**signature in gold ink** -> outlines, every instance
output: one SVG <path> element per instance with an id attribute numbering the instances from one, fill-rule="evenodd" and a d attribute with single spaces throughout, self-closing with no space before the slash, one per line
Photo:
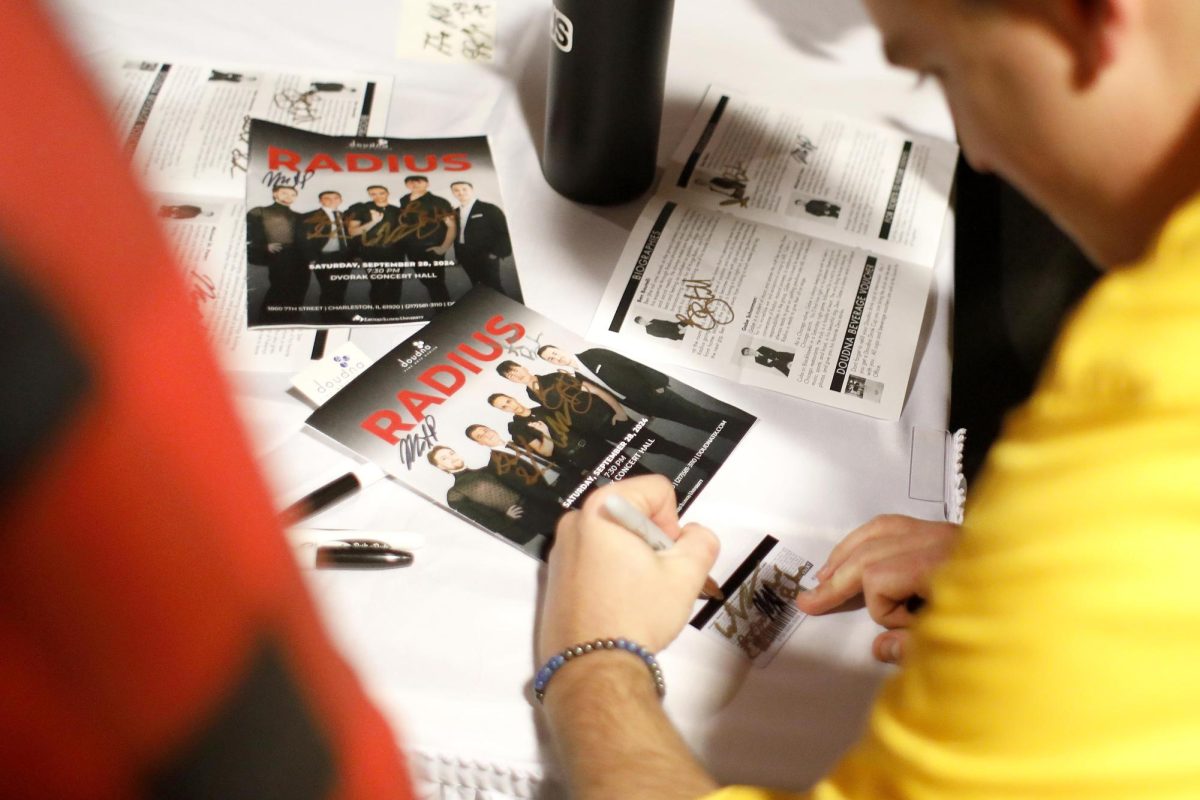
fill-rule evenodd
<path id="1" fill-rule="evenodd" d="M 677 313 L 676 317 L 680 322 L 704 330 L 710 330 L 718 326 L 730 324 L 735 318 L 735 313 L 728 302 L 717 297 L 712 288 L 712 280 L 693 279 L 684 280 L 684 298 L 687 302 L 686 313 Z"/>
<path id="2" fill-rule="evenodd" d="M 545 480 L 545 471 L 537 461 L 530 457 L 522 459 L 521 455 L 529 456 L 529 451 L 514 442 L 509 444 L 514 448 L 516 452 L 507 452 L 499 450 L 494 450 L 493 464 L 498 475 L 504 475 L 512 472 L 527 485 L 533 485 Z"/>
<path id="3" fill-rule="evenodd" d="M 362 232 L 363 244 L 370 247 L 382 247 L 389 246 L 406 238 L 424 239 L 436 234 L 444 219 L 453 217 L 453 212 L 424 212 L 403 214 L 398 222 L 392 223 L 384 221 L 371 230 Z"/>
<path id="4" fill-rule="evenodd" d="M 559 447 L 568 447 L 568 437 L 574 418 L 588 412 L 597 396 L 585 389 L 581 380 L 574 376 L 561 373 L 554 386 L 555 391 L 540 385 L 533 392 L 537 400 L 544 408 L 552 413 L 546 420 L 551 431 L 553 444 Z"/>

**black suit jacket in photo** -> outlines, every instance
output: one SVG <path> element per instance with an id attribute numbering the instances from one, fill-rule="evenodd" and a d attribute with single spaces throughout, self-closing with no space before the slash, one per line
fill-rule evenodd
<path id="1" fill-rule="evenodd" d="M 668 388 L 669 377 L 663 373 L 613 351 L 602 348 L 592 348 L 577 354 L 577 358 L 600 380 L 635 404 L 640 400 L 644 401 L 656 394 L 656 390 Z"/>
<path id="2" fill-rule="evenodd" d="M 330 220 L 323 208 L 318 208 L 302 216 L 300 223 L 302 251 L 309 260 L 314 260 L 322 256 L 325 245 L 333 238 L 338 238 L 340 245 L 340 251 L 344 257 L 348 257 L 348 242 L 345 217 L 342 211 L 336 211 L 334 220 Z"/>
<path id="3" fill-rule="evenodd" d="M 459 234 L 456 238 L 456 252 L 461 260 L 469 260 L 475 258 L 485 258 L 490 255 L 502 258 L 512 254 L 512 246 L 505 215 L 498 206 L 479 200 L 475 200 L 466 219 L 462 218 L 462 208 L 456 208 L 455 212 Z"/>

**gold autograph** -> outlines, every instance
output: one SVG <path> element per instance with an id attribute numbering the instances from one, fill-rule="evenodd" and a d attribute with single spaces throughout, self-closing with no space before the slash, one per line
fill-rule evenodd
<path id="1" fill-rule="evenodd" d="M 720 325 L 730 324 L 735 319 L 735 313 L 728 302 L 717 297 L 712 288 L 712 281 L 692 278 L 684 281 L 684 298 L 687 302 L 686 313 L 677 313 L 676 318 L 684 324 L 693 326 L 701 330 L 710 330 Z"/>

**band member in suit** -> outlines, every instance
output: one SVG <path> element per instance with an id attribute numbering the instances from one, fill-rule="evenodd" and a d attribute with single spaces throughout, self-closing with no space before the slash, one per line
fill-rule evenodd
<path id="1" fill-rule="evenodd" d="M 450 188 L 459 205 L 455 210 L 458 230 L 454 248 L 457 259 L 469 276 L 473 284 L 483 284 L 503 293 L 500 274 L 501 259 L 512 255 L 512 247 L 505 215 L 499 207 L 476 198 L 473 185 L 466 181 L 455 181 Z"/>
<path id="2" fill-rule="evenodd" d="M 688 399 L 672 389 L 668 375 L 605 348 L 591 348 L 573 356 L 561 348 L 548 344 L 538 348 L 538 355 L 550 364 L 572 370 L 586 380 L 593 379 L 614 391 L 622 404 L 645 416 L 667 419 L 711 434 L 723 422 L 722 435 L 735 440 L 740 439 L 748 428 L 748 423 L 739 412 L 727 415 L 706 408 Z"/>
<path id="3" fill-rule="evenodd" d="M 261 321 L 272 323 L 298 322 L 302 316 L 298 308 L 302 304 L 310 284 L 310 272 L 301 248 L 299 216 L 291 207 L 298 195 L 297 189 L 289 186 L 278 186 L 272 191 L 273 205 L 251 208 L 247 213 L 247 257 L 250 264 L 265 265 L 268 270 L 268 286 L 259 312 Z"/>
<path id="4" fill-rule="evenodd" d="M 748 347 L 742 348 L 741 353 L 744 357 L 753 355 L 755 363 L 780 371 L 785 376 L 789 376 L 792 361 L 795 354 L 783 351 L 778 351 L 763 345 L 754 350 Z"/>
<path id="5" fill-rule="evenodd" d="M 841 206 L 832 202 L 818 199 L 812 199 L 807 201 L 798 200 L 794 201 L 796 205 L 803 205 L 805 212 L 813 216 L 822 217 L 838 218 L 841 210 Z"/>
<path id="6" fill-rule="evenodd" d="M 446 305 L 451 301 L 446 281 L 446 269 L 444 265 L 433 266 L 432 262 L 443 260 L 453 244 L 457 230 L 453 208 L 447 200 L 429 192 L 429 179 L 422 175 L 409 175 L 404 182 L 408 192 L 399 202 L 401 223 L 404 233 L 400 241 L 406 260 L 416 262 L 415 268 L 417 275 L 430 275 L 419 279 L 429 292 L 431 303 Z"/>
<path id="7" fill-rule="evenodd" d="M 367 263 L 388 262 L 395 264 L 403 260 L 400 238 L 403 233 L 400 221 L 400 208 L 389 203 L 390 193 L 386 186 L 372 185 L 367 188 L 369 202 L 356 203 L 347 210 L 345 219 L 352 252 Z M 399 303 L 402 292 L 400 269 L 365 266 L 370 283 L 369 296 L 370 302 L 376 306 Z"/>
<path id="8" fill-rule="evenodd" d="M 640 316 L 635 316 L 634 320 L 635 324 L 645 326 L 648 334 L 657 338 L 664 338 L 677 341 L 683 339 L 685 335 L 684 329 L 691 324 L 685 320 L 663 320 L 657 319 L 647 320 Z"/>
<path id="9" fill-rule="evenodd" d="M 481 468 L 469 469 L 460 455 L 448 446 L 438 445 L 428 453 L 427 458 L 430 464 L 452 476 L 454 481 L 447 493 L 447 505 L 458 513 L 520 545 L 536 555 L 541 555 L 552 541 L 557 520 L 563 511 L 552 496 L 541 496 L 530 492 L 520 482 L 497 474 L 489 465 Z"/>
<path id="10" fill-rule="evenodd" d="M 320 207 L 303 216 L 301 221 L 304 249 L 320 289 L 319 303 L 322 307 L 321 318 L 323 322 L 334 323 L 348 321 L 344 308 L 349 276 L 353 273 L 353 267 L 330 268 L 323 265 L 348 262 L 350 258 L 348 234 L 343 213 L 339 210 L 342 203 L 341 193 L 334 191 L 323 191 L 318 196 Z"/>

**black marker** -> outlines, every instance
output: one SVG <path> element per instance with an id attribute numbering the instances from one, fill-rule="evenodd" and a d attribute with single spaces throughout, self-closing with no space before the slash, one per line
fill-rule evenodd
<path id="1" fill-rule="evenodd" d="M 361 488 L 362 483 L 357 474 L 350 472 L 314 490 L 284 509 L 280 514 L 285 525 L 293 524 L 326 508 Z"/>
<path id="2" fill-rule="evenodd" d="M 323 569 L 386 569 L 410 566 L 414 559 L 410 552 L 395 549 L 385 542 L 371 539 L 349 539 L 315 543 L 309 542 L 296 548 L 297 555 L 303 567 Z"/>

